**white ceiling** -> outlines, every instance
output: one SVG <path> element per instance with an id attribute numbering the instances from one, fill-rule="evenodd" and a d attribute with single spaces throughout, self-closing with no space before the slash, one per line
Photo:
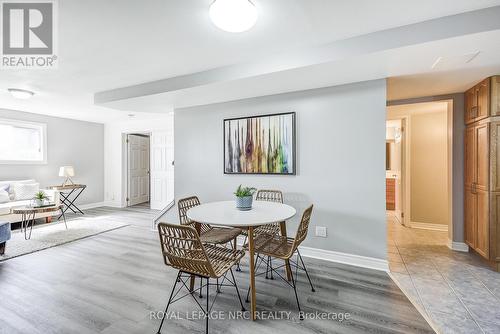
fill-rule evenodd
<path id="1" fill-rule="evenodd" d="M 137 118 L 151 118 L 157 116 L 143 111 L 170 111 L 174 107 L 187 105 L 185 100 L 214 101 L 248 95 L 246 91 L 256 91 L 261 95 L 283 92 L 278 88 L 285 83 L 295 89 L 320 86 L 332 83 L 321 75 L 321 69 L 312 65 L 286 73 L 281 72 L 262 77 L 244 78 L 236 85 L 224 82 L 212 84 L 200 91 L 196 88 L 187 96 L 183 91 L 155 102 L 153 97 L 126 101 L 116 110 L 93 104 L 93 97 L 96 92 L 199 72 L 220 67 L 263 60 L 284 53 L 301 52 L 343 39 L 441 17 L 493 6 L 500 5 L 500 0 L 422 0 L 418 1 L 384 0 L 328 0 L 254 0 L 260 15 L 256 26 L 248 32 L 239 34 L 226 33 L 214 27 L 208 19 L 208 7 L 212 0 L 119 0 L 65 0 L 59 2 L 59 66 L 58 70 L 34 71 L 0 70 L 0 108 L 6 108 L 99 122 L 109 122 L 126 118 L 128 113 L 137 112 Z M 361 60 L 353 68 L 370 73 L 353 73 L 349 76 L 342 72 L 342 61 L 330 67 L 330 75 L 341 77 L 348 81 L 354 79 L 365 80 L 371 76 L 385 75 L 383 71 L 375 71 L 364 64 L 378 64 L 381 52 L 352 58 L 349 65 Z M 423 80 L 436 82 L 436 78 L 415 74 L 422 72 L 406 71 L 412 76 L 394 79 L 389 86 L 400 86 L 406 89 L 393 95 L 406 97 L 415 90 L 414 86 Z M 5 91 L 10 87 L 23 88 L 36 91 L 36 96 L 30 100 L 22 101 L 11 98 Z M 435 87 L 435 91 L 443 91 L 456 82 L 456 69 L 450 69 L 451 74 L 441 71 L 440 75 L 451 77 Z M 488 68 L 484 74 L 496 70 L 500 62 L 484 63 L 479 56 L 474 67 Z M 304 85 L 290 83 L 282 80 L 296 79 L 299 73 L 307 78 Z M 229 85 L 237 91 L 234 95 L 223 94 Z M 497 50 L 491 46 L 490 53 L 482 53 L 489 59 Z M 462 89 L 465 83 L 461 83 L 452 89 Z M 413 67 L 414 63 L 408 62 L 404 67 Z M 471 75 L 468 81 L 476 80 L 476 76 Z M 396 57 L 400 54 L 386 55 L 382 58 L 389 56 Z M 209 96 L 221 96 L 216 99 Z"/>

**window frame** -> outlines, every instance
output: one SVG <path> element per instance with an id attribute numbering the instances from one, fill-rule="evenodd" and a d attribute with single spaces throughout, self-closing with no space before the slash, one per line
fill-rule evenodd
<path id="1" fill-rule="evenodd" d="M 0 118 L 0 123 L 14 126 L 37 127 L 41 129 L 41 137 L 42 160 L 5 160 L 0 157 L 0 165 L 40 165 L 47 164 L 47 123 L 34 122 L 16 119 Z"/>

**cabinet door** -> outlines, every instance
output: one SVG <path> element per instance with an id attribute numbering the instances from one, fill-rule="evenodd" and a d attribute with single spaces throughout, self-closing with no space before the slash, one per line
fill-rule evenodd
<path id="1" fill-rule="evenodd" d="M 489 258 L 489 193 L 486 191 L 478 190 L 476 194 L 476 235 L 475 250 L 485 258 Z"/>
<path id="2" fill-rule="evenodd" d="M 464 178 L 466 188 L 472 189 L 473 185 L 475 181 L 475 149 L 474 151 L 475 145 L 475 126 L 470 126 L 466 128 L 465 135 L 465 144 L 464 142 L 465 150 L 465 180 Z"/>
<path id="3" fill-rule="evenodd" d="M 476 212 L 475 207 L 476 209 L 476 198 L 475 194 L 473 194 L 471 189 L 465 189 L 464 204 L 464 213 L 465 241 L 473 250 L 476 246 L 475 242 L 476 238 L 476 227 L 475 222 Z"/>
<path id="4" fill-rule="evenodd" d="M 476 188 L 479 190 L 483 190 L 485 191 L 489 189 L 489 123 L 485 123 L 487 124 L 482 124 L 475 127 L 475 143 L 474 147 L 475 155 L 475 173 L 474 171 L 475 177 Z"/>
<path id="5" fill-rule="evenodd" d="M 490 99 L 490 115 L 493 116 L 500 115 L 500 76 L 495 76 L 491 78 L 490 83 L 490 90 L 491 94 Z"/>
<path id="6" fill-rule="evenodd" d="M 477 85 L 477 111 L 475 119 L 476 121 L 490 116 L 490 79 L 488 78 L 483 81 Z"/>
<path id="7" fill-rule="evenodd" d="M 476 88 L 474 87 L 465 92 L 465 116 L 464 114 L 466 124 L 469 124 L 473 122 L 475 118 L 475 114 L 477 102 Z"/>

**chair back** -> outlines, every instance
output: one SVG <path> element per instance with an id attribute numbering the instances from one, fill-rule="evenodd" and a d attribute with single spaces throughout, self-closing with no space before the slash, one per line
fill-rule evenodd
<path id="1" fill-rule="evenodd" d="M 165 223 L 158 223 L 158 229 L 163 257 L 166 265 L 171 266 L 179 270 L 189 273 L 195 274 L 206 277 L 215 277 L 214 270 L 205 250 L 203 245 L 200 240 L 199 235 L 194 227 L 187 225 L 177 225 Z"/>
<path id="2" fill-rule="evenodd" d="M 255 200 L 258 201 L 268 201 L 272 202 L 283 203 L 283 193 L 278 190 L 268 190 L 262 189 L 257 192 Z M 273 235 L 280 233 L 281 228 L 280 227 L 280 223 L 273 223 L 265 225 L 259 227 L 257 232 L 266 234 Z"/>
<path id="3" fill-rule="evenodd" d="M 277 190 L 258 190 L 255 200 L 260 201 L 267 201 L 283 203 L 283 195 L 281 191 Z"/>
<path id="4" fill-rule="evenodd" d="M 292 254 L 296 251 L 298 247 L 305 239 L 307 235 L 309 225 L 312 212 L 313 208 L 313 204 L 304 211 L 302 218 L 297 230 L 296 235 L 293 242 L 292 253 Z"/>
<path id="5" fill-rule="evenodd" d="M 192 208 L 201 204 L 197 196 L 192 196 L 178 200 L 178 209 L 180 224 L 183 225 L 190 225 L 194 223 L 194 222 L 187 217 L 187 211 L 191 208 Z M 201 228 L 201 233 L 203 233 L 211 229 L 209 225 L 205 224 L 200 224 Z"/>

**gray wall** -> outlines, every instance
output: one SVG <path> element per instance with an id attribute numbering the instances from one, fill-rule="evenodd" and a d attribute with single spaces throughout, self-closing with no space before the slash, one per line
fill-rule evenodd
<path id="1" fill-rule="evenodd" d="M 38 165 L 34 164 L 30 165 L 12 165 L 0 164 L 0 180 L 36 179 L 42 187 L 61 184 L 64 179 L 58 176 L 59 166 L 74 165 L 76 175 L 73 179 L 77 183 L 86 184 L 87 188 L 77 202 L 81 204 L 102 202 L 104 192 L 103 188 L 104 178 L 104 126 L 101 124 L 54 117 L 10 110 L 0 109 L 0 118 L 16 119 L 43 123 L 47 124 L 47 164 Z"/>
<path id="2" fill-rule="evenodd" d="M 385 140 L 386 88 L 385 79 L 348 85 L 255 98 L 223 103 L 175 110 L 175 199 L 195 194 L 204 202 L 233 199 L 232 193 L 240 183 L 259 188 L 281 189 L 285 194 L 285 201 L 301 211 L 312 202 L 315 206 L 310 233 L 304 245 L 317 248 L 378 258 L 386 260 L 385 183 Z M 297 162 L 298 172 L 296 176 L 223 175 L 223 118 L 274 113 L 294 110 L 297 114 Z M 314 236 L 315 226 L 327 226 L 328 238 Z M 300 212 L 289 226 L 290 234 L 295 232 Z M 174 213 L 169 213 L 166 219 L 176 219 Z"/>
<path id="3" fill-rule="evenodd" d="M 453 143 L 452 154 L 453 158 L 452 167 L 452 178 L 453 182 L 452 187 L 452 228 L 449 238 L 455 242 L 464 242 L 464 153 L 464 133 L 465 131 L 464 116 L 465 105 L 463 92 L 454 94 L 416 98 L 400 100 L 388 101 L 386 105 L 397 105 L 426 102 L 450 100 L 453 100 Z"/>

